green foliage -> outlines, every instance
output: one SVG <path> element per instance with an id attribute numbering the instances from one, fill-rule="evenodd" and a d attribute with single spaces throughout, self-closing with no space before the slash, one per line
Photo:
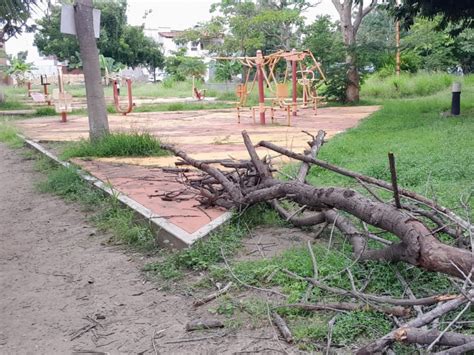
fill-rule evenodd
<path id="1" fill-rule="evenodd" d="M 54 116 L 59 115 L 53 107 L 46 106 L 48 107 L 40 107 L 35 110 L 35 115 L 38 116 Z"/>
<path id="2" fill-rule="evenodd" d="M 336 64 L 344 62 L 345 50 L 341 33 L 339 27 L 336 23 L 332 22 L 330 16 L 318 16 L 315 21 L 304 29 L 305 38 L 303 43 L 304 47 L 312 51 L 315 56 L 322 65 L 324 72 Z M 329 74 L 328 77 L 330 79 Z"/>
<path id="3" fill-rule="evenodd" d="M 191 102 L 181 103 L 179 102 L 177 103 L 153 104 L 140 106 L 135 109 L 134 108 L 134 112 L 149 112 L 172 111 L 190 111 L 199 110 L 222 109 L 226 109 L 235 107 L 235 105 L 223 103 L 215 102 Z M 115 112 L 115 108 L 112 108 L 112 112 Z"/>
<path id="4" fill-rule="evenodd" d="M 105 57 L 113 58 L 117 62 L 133 67 L 143 65 L 149 68 L 161 68 L 163 64 L 163 56 L 161 52 L 160 45 L 144 34 L 143 26 L 131 26 L 127 24 L 126 12 L 127 6 L 126 0 L 115 0 L 113 1 L 95 1 L 93 6 L 101 11 L 101 30 L 97 45 L 101 54 Z M 36 21 L 40 29 L 36 32 L 34 43 L 42 55 L 54 55 L 61 61 L 68 61 L 70 69 L 83 65 L 80 60 L 78 40 L 73 36 L 68 36 L 60 33 L 60 19 L 61 5 L 50 6 L 50 14 Z"/>
<path id="5" fill-rule="evenodd" d="M 26 109 L 30 107 L 20 101 L 18 101 L 10 100 L 7 96 L 7 100 L 6 100 L 2 102 L 0 100 L 0 110 L 8 111 L 11 110 L 17 110 Z"/>
<path id="6" fill-rule="evenodd" d="M 302 12 L 311 6 L 310 2 L 298 0 L 282 1 L 233 1 L 223 0 L 211 5 L 211 12 L 219 12 L 219 16 L 213 17 L 210 21 L 200 24 L 196 27 L 185 31 L 179 40 L 180 42 L 195 41 L 200 41 L 213 53 L 249 55 L 253 55 L 258 48 L 267 53 L 282 49 L 289 50 L 293 47 L 298 46 L 300 31 L 303 25 Z M 222 39 L 222 33 L 226 34 Z"/>
<path id="7" fill-rule="evenodd" d="M 383 71 L 368 77 L 362 88 L 361 95 L 368 98 L 382 98 L 386 99 L 391 98 L 417 97 L 431 95 L 447 88 L 453 81 L 453 77 L 445 73 L 419 73 L 415 75 L 411 74 L 403 73 L 399 76 L 392 74 L 388 75 Z"/>
<path id="8" fill-rule="evenodd" d="M 334 64 L 328 68 L 325 74 L 327 78 L 325 85 L 322 86 L 320 92 L 322 95 L 326 96 L 328 100 L 333 101 L 341 102 L 345 102 L 346 98 L 346 90 L 348 81 L 346 73 L 347 73 L 347 65 L 343 64 Z"/>
<path id="9" fill-rule="evenodd" d="M 402 2 L 400 6 L 398 1 L 390 0 L 390 4 L 394 8 L 394 12 L 399 18 L 403 19 L 404 24 L 408 26 L 412 25 L 417 16 L 432 18 L 439 15 L 441 18 L 440 27 L 446 27 L 449 23 L 454 23 L 458 24 L 462 27 L 473 27 L 474 25 L 473 19 L 474 15 L 474 6 L 471 0 L 456 0 L 455 5 L 451 2 L 442 0 L 407 0 Z"/>
<path id="10" fill-rule="evenodd" d="M 23 146 L 23 140 L 17 136 L 17 129 L 6 121 L 0 121 L 0 142 L 2 142 L 13 148 L 18 148 L 22 146 Z"/>
<path id="11" fill-rule="evenodd" d="M 252 207 L 240 216 L 235 216 L 232 221 L 213 233 L 204 240 L 199 240 L 190 248 L 168 255 L 163 262 L 148 265 L 146 270 L 156 272 L 165 278 L 174 278 L 182 275 L 181 270 L 184 268 L 195 270 L 206 270 L 212 265 L 222 260 L 221 249 L 227 255 L 233 253 L 241 244 L 241 239 L 247 235 L 250 229 L 258 225 L 280 225 L 284 224 L 283 222 L 274 211 L 263 205 L 258 205 Z"/>
<path id="12" fill-rule="evenodd" d="M 444 90 L 433 96 L 401 100 L 385 101 L 382 109 L 372 115 L 370 119 L 362 121 L 359 126 L 331 139 L 319 155 L 321 159 L 328 160 L 337 165 L 366 174 L 385 179 L 389 179 L 387 156 L 388 150 L 396 155 L 398 177 L 400 185 L 414 190 L 437 200 L 444 205 L 454 207 L 458 205 L 460 196 L 473 190 L 472 180 L 474 163 L 472 153 L 474 149 L 474 141 L 471 133 L 474 128 L 474 89 L 471 76 L 467 76 L 464 81 L 462 107 L 460 117 L 445 117 L 440 113 L 449 111 L 451 98 L 450 90 Z M 349 180 L 318 168 L 312 168 L 308 180 L 319 185 L 337 185 L 352 186 Z M 448 85 L 443 79 L 437 79 L 435 75 L 424 75 L 425 84 L 420 85 L 420 90 L 425 90 L 426 83 L 441 81 L 439 89 Z M 385 94 L 378 93 L 379 97 L 389 96 L 394 87 L 388 86 Z M 415 76 L 412 80 L 417 80 Z"/>
<path id="13" fill-rule="evenodd" d="M 401 42 L 404 49 L 410 50 L 419 55 L 422 62 L 421 67 L 427 70 L 433 71 L 440 70 L 444 70 L 456 64 L 456 60 L 453 54 L 454 40 L 446 31 L 440 32 L 435 30 L 440 20 L 438 19 L 432 21 L 421 18 L 416 20 L 416 21 L 406 36 L 402 38 Z"/>
<path id="14" fill-rule="evenodd" d="M 232 80 L 233 76 L 234 76 L 240 73 L 242 69 L 242 65 L 238 62 L 234 61 L 230 61 L 224 60 L 226 61 L 218 61 L 216 65 L 215 72 L 215 77 L 216 81 L 220 81 L 223 82 Z"/>
<path id="15" fill-rule="evenodd" d="M 62 159 L 68 159 L 74 157 L 101 157 L 134 156 L 161 156 L 169 154 L 161 148 L 160 143 L 155 137 L 147 133 L 114 133 L 105 136 L 95 141 L 83 140 L 79 142 L 70 144 L 62 153 Z"/>
<path id="16" fill-rule="evenodd" d="M 23 85 L 26 80 L 28 75 L 31 75 L 31 71 L 36 68 L 34 68 L 33 63 L 27 63 L 26 60 L 27 52 L 19 52 L 16 57 L 10 57 L 10 65 L 6 73 L 16 79 L 16 80 L 19 85 Z"/>
<path id="17" fill-rule="evenodd" d="M 206 71 L 206 66 L 201 58 L 185 56 L 185 51 L 181 50 L 174 53 L 174 55 L 166 58 L 165 65 L 166 72 L 171 76 L 172 80 L 177 81 L 184 81 L 193 77 L 199 80 L 203 78 Z"/>
<path id="18" fill-rule="evenodd" d="M 333 335 L 334 343 L 342 345 L 347 345 L 353 343 L 357 338 L 361 337 L 371 339 L 377 338 L 389 332 L 392 328 L 392 323 L 386 316 L 374 311 L 357 311 L 339 316 L 334 324 Z"/>
<path id="19" fill-rule="evenodd" d="M 53 193 L 67 200 L 77 202 L 89 211 L 94 212 L 90 220 L 100 229 L 106 231 L 111 232 L 117 241 L 142 250 L 151 250 L 156 248 L 153 234 L 145 222 L 138 224 L 135 220 L 133 211 L 123 207 L 115 196 L 106 196 L 99 192 L 83 181 L 74 168 L 66 168 L 54 165 L 45 158 L 39 160 L 37 166 L 39 170 L 47 173 L 47 178 L 38 184 L 39 190 L 46 193 Z"/>
<path id="20" fill-rule="evenodd" d="M 35 27 L 28 24 L 28 20 L 31 16 L 31 12 L 35 10 L 39 1 L 35 0 L 10 0 L 0 2 L 0 33 L 2 41 L 7 41 L 8 39 L 20 34 L 24 31 L 31 32 Z"/>

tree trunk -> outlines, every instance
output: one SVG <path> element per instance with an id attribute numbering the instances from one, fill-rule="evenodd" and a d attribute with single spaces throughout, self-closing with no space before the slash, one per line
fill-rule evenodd
<path id="1" fill-rule="evenodd" d="M 352 53 L 348 53 L 346 57 L 347 75 L 346 98 L 346 102 L 358 102 L 360 98 L 359 92 L 360 90 L 360 79 L 357 66 L 356 54 L 353 51 Z"/>
<path id="2" fill-rule="evenodd" d="M 341 30 L 343 35 L 343 39 L 346 49 L 346 58 L 345 62 L 347 70 L 346 102 L 355 102 L 359 101 L 359 82 L 360 80 L 357 67 L 357 55 L 355 51 L 356 37 L 356 30 L 352 23 L 352 5 L 348 4 L 342 7 L 342 11 L 340 15 L 341 21 Z"/>
<path id="3" fill-rule="evenodd" d="M 93 9 L 92 0 L 77 0 L 75 7 L 75 21 L 77 37 L 79 42 L 81 59 L 82 59 L 86 90 L 88 116 L 89 120 L 89 135 L 91 140 L 96 140 L 109 133 L 109 129 L 106 105 L 103 88 L 101 84 L 101 76 L 99 60 L 99 55 L 94 34 L 93 21 Z"/>

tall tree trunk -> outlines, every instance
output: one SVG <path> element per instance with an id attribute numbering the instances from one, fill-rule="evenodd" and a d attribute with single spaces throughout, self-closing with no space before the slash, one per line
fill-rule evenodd
<path id="1" fill-rule="evenodd" d="M 346 49 L 346 59 L 345 63 L 347 68 L 346 79 L 347 79 L 346 94 L 346 102 L 355 102 L 359 101 L 360 81 L 360 77 L 358 72 L 356 46 L 356 35 L 363 18 L 375 8 L 378 2 L 377 0 L 371 0 L 369 5 L 364 8 L 364 1 L 360 0 L 356 2 L 353 0 L 343 0 L 342 4 L 340 0 L 332 0 L 333 3 L 340 17 L 340 24 L 344 42 Z"/>
<path id="2" fill-rule="evenodd" d="M 355 28 L 352 23 L 352 6 L 347 5 L 342 7 L 342 11 L 340 15 L 341 21 L 341 29 L 346 50 L 346 58 L 345 62 L 347 70 L 346 102 L 355 102 L 359 101 L 359 86 L 360 80 L 357 65 L 357 55 L 355 50 L 356 38 Z"/>
<path id="3" fill-rule="evenodd" d="M 109 133 L 109 127 L 105 100 L 103 88 L 101 84 L 101 76 L 99 60 L 99 55 L 94 34 L 93 19 L 93 7 L 92 0 L 77 0 L 75 6 L 75 21 L 77 37 L 79 42 L 81 59 L 82 59 L 86 90 L 88 116 L 89 120 L 89 135 L 91 140 L 95 140 Z"/>

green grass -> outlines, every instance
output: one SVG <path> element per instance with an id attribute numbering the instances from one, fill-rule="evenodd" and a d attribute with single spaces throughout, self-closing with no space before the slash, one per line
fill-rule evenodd
<path id="1" fill-rule="evenodd" d="M 383 78 L 376 74 L 373 75 L 366 80 L 362 86 L 361 92 L 361 96 L 367 98 L 387 99 L 398 98 L 417 97 L 431 95 L 445 89 L 455 80 L 459 80 L 459 78 L 445 73 L 420 73 L 416 74 L 402 73 L 399 77 L 395 75 Z"/>
<path id="2" fill-rule="evenodd" d="M 215 102 L 190 102 L 182 103 L 178 102 L 176 103 L 152 104 L 142 105 L 134 108 L 133 112 L 150 112 L 173 111 L 190 111 L 199 110 L 222 109 L 226 109 L 235 107 L 235 105 L 225 103 Z M 115 112 L 115 109 L 112 110 Z"/>
<path id="3" fill-rule="evenodd" d="M 19 138 L 17 134 L 18 132 L 19 131 L 6 120 L 3 121 L 0 121 L 0 142 L 2 142 L 8 145 L 9 147 L 14 148 L 18 148 L 22 146 L 23 146 L 23 142 L 21 138 Z"/>
<path id="4" fill-rule="evenodd" d="M 20 101 L 12 99 L 9 99 L 8 96 L 4 102 L 0 102 L 0 111 L 9 111 L 29 109 L 30 107 L 24 103 Z"/>
<path id="5" fill-rule="evenodd" d="M 474 190 L 474 159 L 474 141 L 472 132 L 474 132 L 474 83 L 464 87 L 462 95 L 462 114 L 457 117 L 445 117 L 442 113 L 450 110 L 450 94 L 447 90 L 425 98 L 385 101 L 382 109 L 356 127 L 331 139 L 321 151 L 319 157 L 340 166 L 381 179 L 390 180 L 387 153 L 391 151 L 396 155 L 397 173 L 400 185 L 426 195 L 454 208 L 458 206 L 460 196 Z M 314 166 L 307 177 L 311 183 L 317 185 L 333 185 L 356 186 L 353 181 Z"/>
<path id="6" fill-rule="evenodd" d="M 147 265 L 146 270 L 157 273 L 167 279 L 172 279 L 181 277 L 185 269 L 198 270 L 206 270 L 211 266 L 222 260 L 221 249 L 226 254 L 231 254 L 241 247 L 242 239 L 247 236 L 250 230 L 259 225 L 273 225 L 271 226 L 285 225 L 284 221 L 280 219 L 276 212 L 263 205 L 258 205 L 250 208 L 240 215 L 236 215 L 231 221 L 204 239 L 196 242 L 192 248 L 185 249 L 177 252 L 168 254 L 163 262 L 154 263 Z"/>
<path id="7" fill-rule="evenodd" d="M 82 180 L 75 169 L 55 165 L 45 158 L 39 158 L 37 162 L 37 169 L 46 174 L 46 179 L 38 183 L 38 189 L 42 192 L 55 194 L 67 200 L 79 203 L 85 211 L 92 213 L 90 219 L 93 224 L 101 230 L 111 233 L 114 239 L 114 242 L 124 244 L 145 252 L 153 251 L 157 249 L 153 233 L 148 225 L 147 221 L 138 221 L 132 210 L 122 207 L 116 196 L 108 196 L 93 188 Z"/>
<path id="8" fill-rule="evenodd" d="M 73 157 L 113 157 L 136 156 L 161 156 L 168 155 L 168 152 L 161 148 L 159 140 L 149 133 L 114 133 L 105 136 L 97 141 L 83 140 L 79 142 L 70 144 L 66 147 L 61 155 L 62 159 L 69 159 Z"/>

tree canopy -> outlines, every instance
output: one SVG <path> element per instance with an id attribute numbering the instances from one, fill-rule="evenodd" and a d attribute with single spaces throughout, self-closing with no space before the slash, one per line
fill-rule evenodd
<path id="1" fill-rule="evenodd" d="M 404 20 L 404 22 L 408 27 L 414 23 L 416 16 L 420 15 L 431 19 L 437 16 L 440 16 L 440 26 L 445 27 L 450 23 L 454 23 L 461 24 L 462 28 L 469 27 L 474 27 L 474 2 L 471 0 L 404 0 L 401 5 L 396 6 L 395 0 L 391 0 L 391 4 L 395 7 L 395 13 L 399 18 Z"/>
<path id="2" fill-rule="evenodd" d="M 301 31 L 304 25 L 302 14 L 306 9 L 312 6 L 312 2 L 301 0 L 260 0 L 254 1 L 222 0 L 211 6 L 210 13 L 219 13 L 209 21 L 185 31 L 178 41 L 185 42 L 192 40 L 205 42 L 211 39 L 223 39 L 219 41 L 214 41 L 208 48 L 210 52 L 229 55 L 237 54 L 242 55 L 252 55 L 259 49 L 269 52 L 281 49 L 289 50 L 294 47 L 298 47 L 300 43 Z"/>
<path id="3" fill-rule="evenodd" d="M 10 38 L 22 33 L 24 31 L 30 31 L 36 27 L 27 23 L 30 17 L 32 9 L 37 5 L 38 0 L 9 0 L 0 2 L 0 40 L 6 41 Z"/>
<path id="4" fill-rule="evenodd" d="M 101 11 L 101 32 L 97 43 L 100 53 L 105 57 L 113 58 L 117 62 L 133 67 L 140 65 L 154 68 L 163 66 L 164 60 L 159 44 L 144 34 L 143 26 L 132 26 L 127 24 L 126 11 L 127 5 L 126 0 L 116 0 L 114 1 L 100 1 L 93 5 Z M 61 61 L 68 61 L 70 67 L 80 66 L 79 44 L 75 36 L 68 36 L 60 33 L 60 20 L 61 6 L 52 6 L 50 15 L 37 21 L 39 29 L 35 36 L 34 42 L 42 55 L 54 55 Z"/>

